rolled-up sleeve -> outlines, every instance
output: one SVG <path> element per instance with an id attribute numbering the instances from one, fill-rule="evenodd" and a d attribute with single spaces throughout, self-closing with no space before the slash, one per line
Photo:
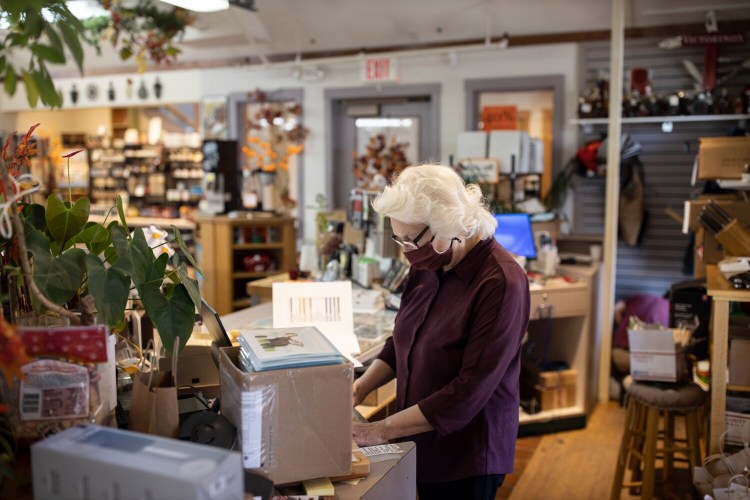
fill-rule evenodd
<path id="1" fill-rule="evenodd" d="M 467 425 L 485 406 L 502 379 L 507 369 L 519 352 L 519 347 L 528 323 L 529 313 L 528 285 L 525 275 L 521 272 L 499 277 L 486 283 L 478 293 L 473 308 L 473 318 L 459 373 L 446 386 L 418 402 L 419 408 L 440 435 L 447 435 Z"/>
<path id="2" fill-rule="evenodd" d="M 376 359 L 379 359 L 385 362 L 390 366 L 394 373 L 397 373 L 397 369 L 396 354 L 392 336 L 385 341 L 385 343 L 383 347 L 378 355 Z"/>

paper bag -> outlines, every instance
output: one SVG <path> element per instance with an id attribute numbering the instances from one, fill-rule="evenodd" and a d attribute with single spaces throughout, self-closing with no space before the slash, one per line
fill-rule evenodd
<path id="1" fill-rule="evenodd" d="M 151 363 L 151 370 L 145 372 L 142 365 L 140 370 L 133 375 L 133 388 L 128 425 L 130 430 L 167 437 L 177 438 L 179 429 L 179 414 L 176 381 L 177 347 L 180 343 L 175 339 L 175 351 L 172 358 L 172 370 L 156 372 L 154 368 L 157 363 Z"/>

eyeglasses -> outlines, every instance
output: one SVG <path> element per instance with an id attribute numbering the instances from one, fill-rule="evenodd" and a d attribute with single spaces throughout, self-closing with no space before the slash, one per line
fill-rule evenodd
<path id="1" fill-rule="evenodd" d="M 391 237 L 394 242 L 401 246 L 404 252 L 415 250 L 419 248 L 418 242 L 429 229 L 429 226 L 426 226 L 413 240 L 408 238 L 400 238 L 393 233 Z M 435 236 L 434 233 L 430 243 L 434 240 Z"/>

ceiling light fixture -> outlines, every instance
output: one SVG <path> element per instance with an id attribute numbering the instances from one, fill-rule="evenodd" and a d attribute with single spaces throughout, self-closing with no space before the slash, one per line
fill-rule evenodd
<path id="1" fill-rule="evenodd" d="M 212 12 L 229 9 L 229 0 L 160 0 L 166 3 L 189 10 L 197 12 Z"/>

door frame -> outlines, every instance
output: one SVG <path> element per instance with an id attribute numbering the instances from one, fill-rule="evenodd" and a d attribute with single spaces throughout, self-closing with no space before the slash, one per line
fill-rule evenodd
<path id="1" fill-rule="evenodd" d="M 434 147 L 434 152 L 425 151 L 425 157 L 440 158 L 440 106 L 441 84 L 433 84 L 397 85 L 370 87 L 352 87 L 325 89 L 324 93 L 325 107 L 325 155 L 326 159 L 325 166 L 327 200 L 332 201 L 334 194 L 335 127 L 334 120 L 338 113 L 343 111 L 344 101 L 354 99 L 401 98 L 421 97 L 430 96 L 430 111 L 432 115 L 432 123 L 420 125 L 428 128 L 428 135 L 432 135 Z"/>
<path id="2" fill-rule="evenodd" d="M 561 74 L 504 78 L 474 79 L 465 81 L 466 111 L 466 130 L 471 131 L 475 129 L 480 117 L 478 108 L 479 104 L 479 94 L 486 92 L 548 91 L 553 91 L 553 102 L 554 114 L 553 119 L 552 172 L 552 180 L 562 167 L 562 155 L 565 108 L 565 77 Z"/>

